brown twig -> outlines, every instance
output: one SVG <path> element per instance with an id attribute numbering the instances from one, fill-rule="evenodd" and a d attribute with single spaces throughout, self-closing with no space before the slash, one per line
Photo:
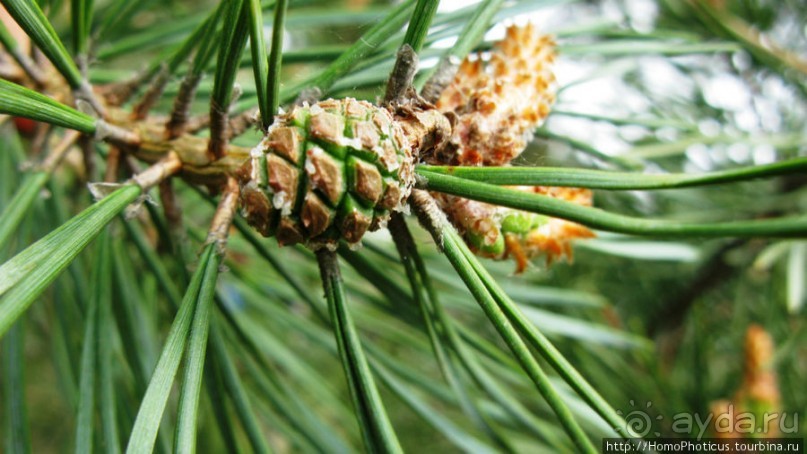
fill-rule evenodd
<path id="1" fill-rule="evenodd" d="M 8 61 L 0 60 L 0 77 L 6 80 L 15 82 L 20 81 L 25 77 L 22 70 L 20 69 L 18 65 Z"/>
<path id="2" fill-rule="evenodd" d="M 103 140 L 120 146 L 129 147 L 137 147 L 142 144 L 142 140 L 139 134 L 135 132 L 119 126 L 108 123 L 103 120 L 98 120 L 96 124 L 95 140 Z"/>
<path id="3" fill-rule="evenodd" d="M 434 239 L 438 247 L 442 250 L 443 244 L 442 231 L 445 226 L 450 225 L 445 215 L 430 194 L 426 191 L 418 189 L 414 189 L 410 197 L 410 204 L 418 219 L 422 227 L 430 233 Z"/>
<path id="4" fill-rule="evenodd" d="M 260 121 L 259 113 L 259 109 L 256 108 L 242 113 L 235 116 L 230 119 L 228 125 L 228 135 L 229 139 L 240 136 L 245 133 L 248 129 L 256 124 Z"/>
<path id="5" fill-rule="evenodd" d="M 225 247 L 229 229 L 237 208 L 240 189 L 238 183 L 234 178 L 230 177 L 227 181 L 212 222 L 207 237 L 206 244 L 215 243 L 219 249 L 219 253 L 223 253 L 223 248 Z"/>
<path id="6" fill-rule="evenodd" d="M 91 84 L 87 80 L 83 80 L 81 85 L 73 90 L 73 95 L 76 100 L 82 100 L 88 102 L 99 118 L 107 118 L 107 111 L 103 104 L 99 101 L 94 92 Z"/>
<path id="7" fill-rule="evenodd" d="M 7 49 L 19 66 L 25 73 L 37 86 L 42 87 L 47 83 L 47 78 L 43 70 L 27 55 L 18 48 L 13 48 L 11 49 Z"/>
<path id="8" fill-rule="evenodd" d="M 170 152 L 166 157 L 151 166 L 144 171 L 133 177 L 130 181 L 140 186 L 144 191 L 158 184 L 167 178 L 179 172 L 182 168 L 182 162 L 176 153 Z"/>
<path id="9" fill-rule="evenodd" d="M 34 134 L 31 144 L 31 149 L 34 155 L 38 155 L 45 149 L 48 142 L 54 129 L 52 125 L 48 123 L 40 123 L 36 123 Z"/>
<path id="10" fill-rule="evenodd" d="M 393 105 L 402 103 L 405 98 L 415 93 L 412 87 L 413 80 L 418 68 L 419 61 L 417 55 L 411 46 L 405 44 L 398 50 L 396 61 L 387 84 L 384 100 L 384 104 Z"/>
<path id="11" fill-rule="evenodd" d="M 141 163 L 136 157 L 131 154 L 125 153 L 121 157 L 120 167 L 129 175 L 134 175 L 143 171 L 145 167 Z M 153 162 L 160 161 L 157 160 Z"/>
<path id="12" fill-rule="evenodd" d="M 110 145 L 106 160 L 106 167 L 105 172 L 104 181 L 109 183 L 114 182 L 118 180 L 118 176 L 121 159 L 121 150 L 118 146 Z"/>
<path id="13" fill-rule="evenodd" d="M 229 104 L 226 109 L 222 109 L 214 100 L 211 100 L 210 111 L 210 138 L 208 144 L 208 154 L 215 159 L 221 159 L 226 153 L 227 145 L 231 136 L 229 120 L 229 113 L 243 92 L 240 85 L 236 84 L 233 88 L 230 98 Z"/>
<path id="14" fill-rule="evenodd" d="M 144 120 L 147 116 L 149 111 L 159 99 L 162 95 L 170 77 L 170 73 L 167 65 L 163 64 L 147 90 L 143 95 L 140 100 L 133 108 L 131 114 L 131 119 L 135 121 Z"/>
<path id="15" fill-rule="evenodd" d="M 97 165 L 94 152 L 94 148 L 92 140 L 88 135 L 82 135 L 78 140 L 78 144 L 81 151 L 84 165 L 85 175 L 88 181 L 97 181 Z"/>
<path id="16" fill-rule="evenodd" d="M 199 83 L 202 75 L 188 72 L 180 86 L 179 91 L 175 99 L 169 120 L 166 124 L 165 135 L 166 140 L 170 140 L 180 136 L 184 133 L 189 122 L 190 110 Z"/>
<path id="17" fill-rule="evenodd" d="M 78 140 L 82 133 L 71 130 L 65 133 L 65 134 L 59 142 L 51 151 L 39 167 L 46 172 L 53 172 L 73 144 Z"/>
<path id="18" fill-rule="evenodd" d="M 120 106 L 129 100 L 138 88 L 152 78 L 152 74 L 147 70 L 141 70 L 129 79 L 124 81 L 110 84 L 101 87 L 102 93 L 109 106 Z"/>
<path id="19" fill-rule="evenodd" d="M 159 186 L 160 198 L 166 220 L 170 226 L 181 226 L 182 220 L 182 209 L 178 203 L 171 179 L 162 181 Z"/>
<path id="20" fill-rule="evenodd" d="M 160 200 L 168 227 L 173 253 L 181 257 L 191 258 L 190 249 L 188 246 L 188 238 L 183 224 L 182 213 L 182 208 L 177 199 L 176 193 L 173 187 L 173 179 L 167 179 L 159 184 L 159 192 Z"/>
<path id="21" fill-rule="evenodd" d="M 425 100 L 431 103 L 436 103 L 442 93 L 449 85 L 454 78 L 460 63 L 457 59 L 444 59 L 439 62 L 436 70 L 423 87 L 420 94 Z"/>
<path id="22" fill-rule="evenodd" d="M 224 109 L 211 99 L 211 104 L 209 117 L 210 121 L 210 137 L 208 143 L 208 153 L 212 159 L 218 159 L 223 157 L 228 140 L 228 134 L 227 130 L 228 126 L 228 118 L 227 109 Z"/>
<path id="23" fill-rule="evenodd" d="M 47 67 L 50 63 L 46 55 L 36 46 L 31 46 L 31 56 L 33 60 L 38 66 L 43 68 Z"/>
<path id="24" fill-rule="evenodd" d="M 194 134 L 204 129 L 209 128 L 210 122 L 210 118 L 209 113 L 205 113 L 189 118 L 186 126 L 184 131 L 188 134 Z"/>
<path id="25" fill-rule="evenodd" d="M 418 57 L 410 45 L 404 44 L 398 51 L 396 61 L 387 84 L 386 92 L 383 102 L 399 122 L 409 140 L 416 160 L 420 161 L 424 156 L 430 156 L 438 153 L 444 148 L 451 133 L 451 125 L 447 117 L 436 109 L 433 105 L 419 96 L 412 85 L 418 66 Z"/>

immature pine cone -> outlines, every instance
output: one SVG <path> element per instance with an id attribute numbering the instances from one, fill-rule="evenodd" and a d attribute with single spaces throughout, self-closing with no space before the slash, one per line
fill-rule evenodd
<path id="1" fill-rule="evenodd" d="M 275 236 L 280 244 L 304 243 L 314 247 L 333 246 L 340 238 L 355 244 L 369 230 L 374 230 L 386 224 L 390 211 L 400 211 L 413 185 L 413 160 L 408 138 L 387 110 L 363 101 L 347 98 L 340 100 L 326 100 L 310 106 L 295 107 L 291 112 L 278 116 L 259 145 L 250 152 L 251 158 L 235 173 L 241 185 L 241 204 L 246 220 L 264 236 Z"/>

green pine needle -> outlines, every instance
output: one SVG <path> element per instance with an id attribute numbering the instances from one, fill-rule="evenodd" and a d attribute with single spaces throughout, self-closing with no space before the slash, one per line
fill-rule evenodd
<path id="1" fill-rule="evenodd" d="M 273 89 L 269 85 L 269 64 L 266 49 L 263 28 L 263 19 L 260 2 L 259 0 L 246 0 L 245 8 L 247 8 L 249 13 L 248 17 L 250 37 L 250 46 L 252 57 L 252 63 L 258 104 L 264 130 L 268 127 L 276 111 L 273 112 L 271 107 L 269 89 Z M 279 75 L 276 68 L 274 75 L 274 80 L 279 80 Z M 282 37 L 282 23 L 280 33 Z M 276 8 L 280 7 L 279 2 Z M 282 55 L 282 52 L 277 54 Z"/>
<path id="2" fill-rule="evenodd" d="M 496 185 L 555 186 L 616 190 L 646 190 L 679 188 L 746 181 L 754 179 L 803 173 L 807 170 L 807 158 L 797 158 L 768 164 L 699 174 L 682 173 L 676 174 L 645 174 L 634 172 L 617 172 L 583 169 L 548 167 L 460 167 L 418 165 L 415 172 L 428 180 L 430 174 L 438 173 L 444 175 Z"/>
<path id="3" fill-rule="evenodd" d="M 600 395 L 578 372 L 538 329 L 524 316 L 515 304 L 500 287 L 496 281 L 480 263 L 463 242 L 454 242 L 463 254 L 470 265 L 484 283 L 487 291 L 495 299 L 496 303 L 509 320 L 544 358 L 587 403 L 622 436 L 630 436 L 634 435 L 623 432 L 623 428 L 630 428 L 616 412 Z M 457 237 L 454 229 L 447 227 L 442 231 L 452 238 Z"/>
<path id="4" fill-rule="evenodd" d="M 304 88 L 315 87 L 325 92 L 340 78 L 346 74 L 365 58 L 376 50 L 376 48 L 387 40 L 398 31 L 409 18 L 409 11 L 414 5 L 414 0 L 407 0 L 393 10 L 382 20 L 377 23 L 366 32 L 335 61 L 318 75 L 311 79 L 306 80 L 287 91 L 288 95 L 284 99 L 296 96 Z"/>
<path id="5" fill-rule="evenodd" d="M 59 126 L 65 127 L 89 134 L 94 134 L 96 126 L 96 120 L 90 116 L 55 101 L 48 97 L 29 89 L 0 78 L 0 113 L 27 118 Z"/>
<path id="6" fill-rule="evenodd" d="M 211 313 L 221 256 L 217 253 L 212 253 L 204 265 L 204 273 L 187 344 L 187 355 L 177 415 L 177 423 L 175 432 L 174 451 L 180 453 L 195 453 L 200 392 L 204 369 L 208 335 L 210 327 Z M 211 244 L 208 249 L 215 246 Z"/>
<path id="7" fill-rule="evenodd" d="M 402 216 L 395 214 L 390 221 L 389 228 L 399 253 L 399 257 L 405 269 L 414 298 L 420 309 L 433 351 L 441 371 L 466 415 L 487 435 L 499 444 L 502 449 L 512 450 L 505 440 L 485 418 L 476 404 L 471 398 L 468 391 L 458 376 L 457 369 L 450 359 L 449 347 L 458 348 L 454 342 L 458 340 L 450 322 L 439 314 L 442 310 L 440 301 L 429 274 L 418 251 L 414 240 Z M 444 431 L 448 437 L 453 439 L 455 429 L 445 426 Z M 470 448 L 463 444 L 468 437 L 463 437 L 455 441 L 459 447 Z M 422 408 L 418 402 L 413 402 L 409 405 Z M 435 425 L 443 427 L 440 421 L 432 421 Z M 429 420 L 430 414 L 422 414 Z M 438 328 L 444 335 L 438 334 Z"/>
<path id="8" fill-rule="evenodd" d="M 5 398 L 3 407 L 5 424 L 3 446 L 6 453 L 13 454 L 29 454 L 31 450 L 31 443 L 26 401 L 25 382 L 25 368 L 26 361 L 23 353 L 24 333 L 24 319 L 20 319 L 8 332 L 2 343 L 2 370 L 3 390 Z"/>
<path id="9" fill-rule="evenodd" d="M 78 89 L 83 85 L 83 79 L 79 70 L 74 63 L 72 58 L 64 46 L 50 23 L 36 2 L 28 0 L 3 0 L 3 4 L 9 13 L 37 46 L 48 58 L 67 81 L 71 88 Z"/>
<path id="10" fill-rule="evenodd" d="M 0 219 L 5 220 L 0 225 L 0 250 L 5 247 L 8 242 L 16 231 L 25 216 L 33 206 L 34 202 L 40 194 L 42 189 L 49 179 L 50 175 L 46 172 L 36 172 L 27 175 L 9 203 L 4 207 L 0 213 Z"/>
<path id="11" fill-rule="evenodd" d="M 203 298 L 212 298 L 213 293 L 209 286 L 216 284 L 205 279 L 208 267 L 218 268 L 218 261 L 215 243 L 210 243 L 203 251 L 197 268 L 187 289 L 163 347 L 162 352 L 152 375 L 148 387 L 140 405 L 129 440 L 126 452 L 131 453 L 149 452 L 153 450 L 159 428 L 179 365 L 184 353 L 197 307 Z M 202 288 L 206 288 L 208 293 L 202 294 Z"/>
<path id="12" fill-rule="evenodd" d="M 119 299 L 113 297 L 114 278 L 113 273 L 113 262 L 112 235 L 108 227 L 99 240 L 98 261 L 95 265 L 98 269 L 98 278 L 94 297 L 98 297 L 98 326 L 96 332 L 99 405 L 99 412 L 101 423 L 103 439 L 103 445 L 109 453 L 121 453 L 121 443 L 118 425 L 118 402 L 119 398 L 116 388 L 115 374 L 117 362 L 115 355 L 115 344 L 110 340 L 115 339 L 117 332 L 115 319 L 113 317 L 113 303 Z"/>
<path id="13" fill-rule="evenodd" d="M 680 237 L 804 237 L 807 233 L 807 216 L 798 216 L 769 219 L 704 223 L 694 223 L 633 217 L 613 213 L 596 208 L 586 207 L 547 196 L 510 189 L 490 184 L 461 179 L 453 176 L 430 172 L 421 170 L 421 186 L 427 189 L 459 196 L 488 203 L 565 219 L 598 229 L 626 234 Z"/>
<path id="14" fill-rule="evenodd" d="M 71 25 L 73 37 L 73 47 L 76 54 L 85 58 L 88 54 L 92 23 L 94 5 L 92 0 L 71 0 Z"/>
<path id="15" fill-rule="evenodd" d="M 243 0 L 235 0 L 230 2 L 225 12 L 222 35 L 219 47 L 217 69 L 215 76 L 213 94 L 211 101 L 211 109 L 226 111 L 229 107 L 231 95 L 239 62 L 249 34 L 248 19 L 249 10 Z"/>
<path id="16" fill-rule="evenodd" d="M 275 5 L 271 47 L 268 70 L 267 109 L 264 116 L 262 116 L 264 126 L 267 127 L 274 121 L 274 116 L 278 113 L 280 101 L 281 65 L 285 57 L 283 50 L 283 37 L 285 32 L 286 22 L 286 13 L 288 6 L 288 0 L 278 0 Z"/>
<path id="17" fill-rule="evenodd" d="M 488 276 L 479 274 L 477 266 L 481 267 L 462 240 L 453 228 L 445 226 L 440 233 L 445 254 L 454 267 L 501 336 L 518 360 L 524 370 L 529 376 L 555 413 L 559 421 L 579 451 L 593 453 L 598 452 L 573 417 L 568 408 L 557 393 L 521 338 L 507 319 L 488 289 Z"/>
<path id="18" fill-rule="evenodd" d="M 121 212 L 141 194 L 142 189 L 135 185 L 127 185 L 119 189 L 74 217 L 66 223 L 0 266 L 0 338 L 14 322 L 63 270 L 103 229 L 117 214 Z"/>
<path id="19" fill-rule="evenodd" d="M 456 43 L 444 52 L 439 64 L 419 77 L 415 85 L 421 89 L 423 85 L 429 77 L 441 68 L 449 67 L 453 66 L 464 58 L 478 45 L 497 11 L 502 7 L 503 0 L 485 0 L 475 8 L 473 15 L 465 25 L 457 39 Z"/>
<path id="20" fill-rule="evenodd" d="M 415 52 L 420 52 L 428 35 L 430 26 L 439 5 L 439 0 L 418 0 L 412 15 L 404 40 L 404 44 L 410 45 Z"/>
<path id="21" fill-rule="evenodd" d="M 92 280 L 95 286 L 93 294 L 89 301 L 85 319 L 81 358 L 78 411 L 76 419 L 76 439 L 75 452 L 84 453 L 93 452 L 93 445 L 95 436 L 96 394 L 98 378 L 99 342 L 99 306 L 108 302 L 110 298 L 109 247 L 108 228 L 100 235 L 92 276 Z"/>
<path id="22" fill-rule="evenodd" d="M 317 254 L 323 284 L 328 302 L 333 327 L 347 380 L 365 445 L 368 451 L 396 453 L 402 451 L 381 399 L 364 355 L 358 335 L 346 306 L 347 302 L 342 279 L 335 254 L 327 249 L 321 249 Z"/>
<path id="23" fill-rule="evenodd" d="M 253 452 L 260 454 L 268 453 L 272 451 L 266 441 L 259 423 L 254 412 L 245 388 L 237 372 L 230 354 L 224 344 L 224 340 L 214 325 L 210 334 L 215 363 L 221 375 L 224 387 L 229 395 L 235 409 L 236 414 L 240 420 L 250 442 Z"/>
<path id="24" fill-rule="evenodd" d="M 0 0 L 29 37 L 17 40 L 0 24 L 0 44 L 5 48 L 0 85 L 0 256 L 0 319 L 3 450 L 17 454 L 64 444 L 80 452 L 135 452 L 254 451 L 337 452 L 418 450 L 427 434 L 430 450 L 592 452 L 600 436 L 637 437 L 616 410 L 639 401 L 650 418 L 743 392 L 725 385 L 743 366 L 725 355 L 741 355 L 743 333 L 752 324 L 762 325 L 775 343 L 776 388 L 782 396 L 801 397 L 792 360 L 807 333 L 798 316 L 807 298 L 805 241 L 765 242 L 772 237 L 804 238 L 804 101 L 807 64 L 800 55 L 804 42 L 775 40 L 800 34 L 780 24 L 805 22 L 795 2 L 658 2 L 651 21 L 641 19 L 633 7 L 612 9 L 604 20 L 602 4 L 569 0 L 484 0 L 439 14 L 437 0 L 407 0 L 390 7 L 261 0 L 234 0 L 201 7 L 193 2 Z M 435 241 L 408 227 L 403 213 L 393 213 L 385 234 L 366 235 L 359 251 L 342 244 L 334 251 L 275 246 L 239 218 L 227 251 L 208 243 L 197 258 L 216 184 L 200 198 L 198 181 L 160 186 L 161 201 L 128 220 L 122 212 L 145 193 L 129 183 L 87 208 L 80 199 L 94 152 L 105 158 L 111 145 L 95 134 L 108 122 L 139 134 L 150 145 L 174 105 L 175 130 L 205 138 L 251 149 L 272 122 L 282 103 L 326 96 L 378 100 L 401 43 L 410 44 L 424 64 L 415 84 L 433 101 L 463 57 L 494 48 L 484 37 L 532 13 L 573 19 L 539 28 L 557 39 L 560 87 L 551 119 L 534 133 L 539 139 L 517 163 L 557 159 L 559 167 L 485 167 L 415 166 L 417 188 L 570 220 L 600 230 L 602 238 L 576 244 L 576 262 L 545 269 L 536 261 L 523 275 L 512 276 L 512 262 L 480 259 L 441 213 L 425 218 L 416 191 L 409 203 Z M 534 186 L 597 188 L 597 209 L 509 187 Z M 648 337 L 669 313 L 669 327 L 692 334 L 669 356 Z M 62 162 L 50 148 L 82 134 L 87 172 L 70 156 Z M 42 415 L 28 410 L 56 394 L 52 413 L 69 423 L 42 435 Z M 152 150 L 128 146 L 116 174 L 137 173 L 137 161 Z M 227 122 L 255 109 L 260 109 L 262 132 L 230 127 Z M 74 99 L 89 101 L 103 120 L 66 105 L 71 91 Z M 708 363 L 718 365 L 707 379 L 688 373 Z M 130 106 L 150 115 L 140 124 Z M 270 49 L 264 26 L 273 20 Z M 618 141 L 627 151 L 609 152 Z M 110 226 L 120 216 L 122 232 Z M 216 123 L 205 120 L 204 104 Z M 235 83 L 243 95 L 234 103 Z M 337 256 L 350 266 L 340 271 Z"/>

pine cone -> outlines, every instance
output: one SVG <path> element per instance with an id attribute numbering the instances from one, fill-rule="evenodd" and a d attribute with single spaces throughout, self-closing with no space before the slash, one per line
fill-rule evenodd
<path id="1" fill-rule="evenodd" d="M 340 238 L 355 244 L 366 232 L 384 226 L 389 218 L 390 211 L 401 211 L 414 182 L 412 150 L 401 127 L 387 110 L 363 101 L 347 98 L 339 100 L 326 100 L 310 106 L 296 107 L 291 112 L 278 116 L 262 141 L 250 154 L 251 158 L 235 173 L 241 187 L 241 204 L 244 216 L 250 224 L 264 236 L 275 236 L 280 244 L 305 243 L 314 248 L 336 244 Z"/>

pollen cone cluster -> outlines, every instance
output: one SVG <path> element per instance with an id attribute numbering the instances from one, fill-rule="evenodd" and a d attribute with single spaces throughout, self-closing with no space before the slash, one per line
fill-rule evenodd
<path id="1" fill-rule="evenodd" d="M 780 394 L 772 362 L 775 351 L 775 347 L 772 337 L 765 329 L 758 325 L 750 325 L 747 330 L 744 346 L 744 365 L 743 382 L 735 397 L 735 401 L 743 410 L 752 412 L 760 417 L 766 413 L 773 413 L 780 410 Z M 770 431 L 778 427 L 769 428 L 767 435 L 772 437 L 776 435 Z"/>
<path id="2" fill-rule="evenodd" d="M 442 94 L 437 104 L 439 110 L 456 118 L 453 133 L 446 149 L 429 160 L 434 164 L 475 166 L 506 166 L 523 151 L 532 136 L 532 132 L 547 116 L 554 97 L 553 91 L 554 79 L 551 69 L 555 56 L 553 39 L 538 33 L 529 26 L 508 28 L 505 38 L 494 46 L 490 59 L 486 63 L 479 54 L 463 61 L 453 82 Z M 548 264 L 558 258 L 572 256 L 571 240 L 595 236 L 593 232 L 581 225 L 562 220 L 442 194 L 434 194 L 439 204 L 476 253 L 493 259 L 514 258 L 517 265 L 516 273 L 524 271 L 530 258 L 545 254 Z M 591 205 L 591 191 L 575 188 L 519 187 L 514 189 L 542 194 L 586 206 Z"/>
<path id="3" fill-rule="evenodd" d="M 291 111 L 278 117 L 258 146 L 251 151 L 250 158 L 235 174 L 241 185 L 241 205 L 245 219 L 264 236 L 275 236 L 280 244 L 303 243 L 315 248 L 335 245 L 340 238 L 352 243 L 358 242 L 366 232 L 385 225 L 391 211 L 401 210 L 413 184 L 413 157 L 406 135 L 387 110 L 363 101 L 347 98 L 340 100 L 326 100 L 310 106 L 296 107 Z"/>
<path id="4" fill-rule="evenodd" d="M 777 379 L 772 365 L 775 352 L 774 341 L 770 334 L 761 326 L 752 323 L 747 329 L 744 342 L 743 379 L 741 385 L 731 400 L 725 399 L 712 402 L 710 406 L 711 416 L 716 421 L 713 425 L 715 436 L 719 438 L 775 438 L 781 435 L 781 429 L 794 421 L 787 422 L 787 414 L 781 412 L 781 398 Z"/>
<path id="5" fill-rule="evenodd" d="M 442 112 L 456 116 L 456 122 L 447 153 L 451 161 L 445 164 L 498 166 L 506 164 L 522 152 L 532 137 L 532 131 L 547 117 L 551 105 L 554 101 L 554 76 L 551 69 L 555 56 L 553 40 L 549 36 L 537 34 L 531 24 L 524 27 L 511 26 L 507 31 L 505 38 L 496 44 L 487 63 L 478 55 L 466 59 L 462 62 L 452 83 L 444 90 L 435 107 Z"/>

